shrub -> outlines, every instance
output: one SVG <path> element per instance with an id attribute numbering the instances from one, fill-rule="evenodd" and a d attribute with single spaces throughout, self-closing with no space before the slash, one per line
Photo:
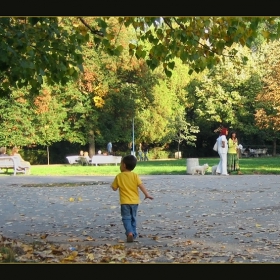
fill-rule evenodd
<path id="1" fill-rule="evenodd" d="M 170 152 L 169 152 L 165 150 L 163 149 L 165 148 L 159 147 L 155 147 L 151 149 L 150 149 L 148 154 L 148 158 L 151 159 L 166 159 L 170 157 Z"/>

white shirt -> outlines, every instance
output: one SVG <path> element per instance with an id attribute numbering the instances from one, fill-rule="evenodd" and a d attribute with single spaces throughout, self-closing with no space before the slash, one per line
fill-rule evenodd
<path id="1" fill-rule="evenodd" d="M 227 139 L 225 135 L 221 135 L 217 140 L 218 148 L 218 153 L 227 153 L 228 151 L 228 143 Z M 222 141 L 226 142 L 225 143 L 225 147 L 223 149 L 222 145 Z"/>

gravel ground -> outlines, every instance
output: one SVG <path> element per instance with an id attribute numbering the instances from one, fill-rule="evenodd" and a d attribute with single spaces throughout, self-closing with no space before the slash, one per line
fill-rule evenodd
<path id="1" fill-rule="evenodd" d="M 280 175 L 241 175 L 219 176 L 207 175 L 165 175 L 141 176 L 144 184 L 155 200 L 144 200 L 141 192 L 142 201 L 139 206 L 138 219 L 138 227 L 139 237 L 136 242 L 130 243 L 125 242 L 124 230 L 121 222 L 118 193 L 111 190 L 110 185 L 114 176 L 28 176 L 24 175 L 10 176 L 0 176 L 0 235 L 28 242 L 34 242 L 45 238 L 48 242 L 64 244 L 64 246 L 97 246 L 124 244 L 127 248 L 156 249 L 164 252 L 154 257 L 152 262 L 182 262 L 186 253 L 192 254 L 193 258 L 201 262 L 222 263 L 280 263 L 279 251 L 280 247 L 279 231 L 280 225 L 279 217 L 280 201 L 279 197 Z"/>

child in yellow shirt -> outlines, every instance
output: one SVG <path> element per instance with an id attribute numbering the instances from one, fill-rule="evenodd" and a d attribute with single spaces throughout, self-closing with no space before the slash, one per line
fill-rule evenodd
<path id="1" fill-rule="evenodd" d="M 111 188 L 115 191 L 119 190 L 119 194 L 121 210 L 121 215 L 123 224 L 125 229 L 125 233 L 127 237 L 127 242 L 132 242 L 138 236 L 137 229 L 137 216 L 138 206 L 140 202 L 139 188 L 145 196 L 144 200 L 145 199 L 154 199 L 149 194 L 142 182 L 139 176 L 133 171 L 137 163 L 137 158 L 133 155 L 128 155 L 123 157 L 121 161 L 120 168 L 121 173 L 118 174 L 111 185 Z"/>

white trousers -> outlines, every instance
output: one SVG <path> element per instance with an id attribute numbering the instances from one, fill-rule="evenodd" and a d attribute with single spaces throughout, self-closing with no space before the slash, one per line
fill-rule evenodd
<path id="1" fill-rule="evenodd" d="M 217 167 L 216 173 L 220 173 L 220 174 L 224 175 L 228 174 L 227 169 L 227 153 L 219 153 L 220 159 L 219 163 Z"/>

